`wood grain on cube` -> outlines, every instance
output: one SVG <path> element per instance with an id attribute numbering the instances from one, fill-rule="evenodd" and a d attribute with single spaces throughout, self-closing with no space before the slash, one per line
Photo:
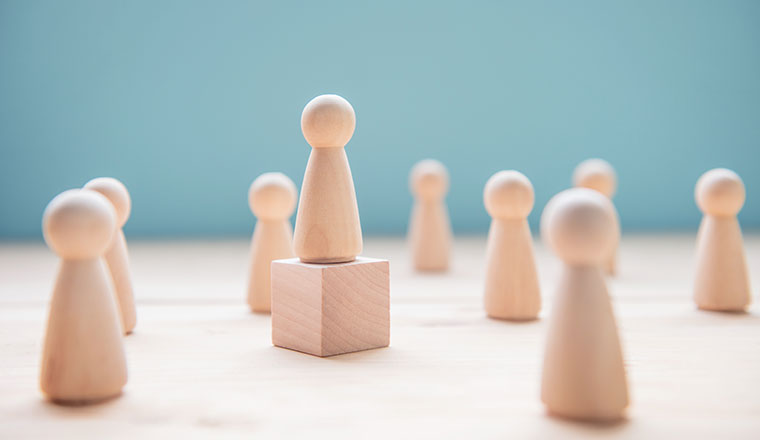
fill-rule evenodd
<path id="1" fill-rule="evenodd" d="M 327 265 L 303 263 L 297 259 L 277 260 L 272 263 L 272 339 L 274 345 L 320 356 L 327 356 L 388 346 L 390 335 L 389 265 L 387 260 L 379 260 L 360 257 L 353 262 Z"/>

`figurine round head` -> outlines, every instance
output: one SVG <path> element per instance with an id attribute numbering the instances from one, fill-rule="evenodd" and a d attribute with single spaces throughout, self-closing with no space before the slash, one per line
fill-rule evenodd
<path id="1" fill-rule="evenodd" d="M 252 211 L 257 218 L 265 220 L 284 220 L 291 216 L 296 206 L 297 190 L 293 181 L 284 174 L 279 172 L 269 172 L 261 175 L 254 180 L 250 187 L 248 196 L 249 200 L 249 205 Z"/>
<path id="2" fill-rule="evenodd" d="M 356 122 L 354 109 L 349 102 L 340 96 L 332 94 L 316 96 L 304 108 L 301 119 L 301 126 L 303 134 L 308 143 L 314 148 L 344 147 L 350 140 L 354 132 Z"/>
<path id="3" fill-rule="evenodd" d="M 435 200 L 442 199 L 448 191 L 449 185 L 449 176 L 446 167 L 439 161 L 432 159 L 425 159 L 414 165 L 410 174 L 410 187 L 411 191 L 415 197 L 425 200 Z"/>
<path id="4" fill-rule="evenodd" d="M 116 179 L 107 177 L 99 177 L 91 180 L 84 185 L 84 189 L 93 190 L 98 192 L 106 197 L 113 205 L 115 209 L 117 217 L 117 226 L 122 228 L 130 216 L 131 210 L 131 198 L 126 188 L 123 183 Z"/>
<path id="5" fill-rule="evenodd" d="M 573 188 L 559 193 L 550 200 L 543 211 L 541 222 L 541 233 L 543 238 L 559 258 L 567 264 L 585 266 L 593 266 L 601 264 L 610 254 L 619 237 L 619 230 L 616 212 L 610 200 L 599 192 L 585 188 Z"/>
<path id="6" fill-rule="evenodd" d="M 744 184 L 741 179 L 734 171 L 723 168 L 717 168 L 706 172 L 699 179 L 696 185 L 695 192 L 695 196 L 697 204 L 704 214 L 714 216 L 736 216 L 741 209 L 744 203 L 746 197 Z"/>
<path id="7" fill-rule="evenodd" d="M 47 206 L 43 215 L 43 233 L 48 246 L 57 254 L 66 259 L 88 259 L 100 257 L 109 246 L 117 227 L 116 212 L 113 206 L 106 197 L 96 191 L 73 189 L 64 192 L 55 197 Z"/>
<path id="8" fill-rule="evenodd" d="M 573 185 L 576 187 L 581 187 L 595 190 L 610 198 L 616 193 L 617 181 L 616 174 L 613 167 L 606 160 L 594 158 L 583 161 L 576 167 L 573 176 Z"/>
<path id="9" fill-rule="evenodd" d="M 532 184 L 526 176 L 519 172 L 514 170 L 500 171 L 494 174 L 487 182 L 484 189 L 484 203 L 487 211 L 491 217 L 502 219 L 522 219 L 527 218 L 534 205 L 534 192 Z"/>

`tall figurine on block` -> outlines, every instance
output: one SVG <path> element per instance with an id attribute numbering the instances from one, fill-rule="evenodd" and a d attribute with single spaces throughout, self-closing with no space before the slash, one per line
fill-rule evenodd
<path id="1" fill-rule="evenodd" d="M 446 271 L 449 267 L 450 251 L 452 235 L 448 212 L 444 199 L 449 187 L 449 176 L 445 166 L 439 161 L 432 159 L 426 159 L 415 164 L 410 174 L 410 188 L 415 200 L 409 226 L 408 238 L 412 253 L 414 268 L 419 271 Z"/>
<path id="2" fill-rule="evenodd" d="M 84 404 L 98 401 L 119 395 L 127 381 L 127 367 L 120 322 L 111 279 L 102 258 L 111 244 L 119 224 L 116 211 L 107 198 L 94 191 L 74 189 L 64 192 L 53 199 L 46 208 L 43 219 L 43 233 L 48 246 L 62 258 L 52 295 L 41 363 L 40 388 L 47 398 L 57 403 L 70 404 Z"/>
<path id="3" fill-rule="evenodd" d="M 94 178 L 85 184 L 84 189 L 96 191 L 105 196 L 114 206 L 117 216 L 117 230 L 104 256 L 105 261 L 113 280 L 115 293 L 122 326 L 125 334 L 131 334 L 136 326 L 136 313 L 127 245 L 123 229 L 131 213 L 131 199 L 126 187 L 119 180 L 108 177 Z"/>
<path id="4" fill-rule="evenodd" d="M 697 182 L 695 193 L 696 203 L 704 214 L 697 238 L 697 263 L 694 287 L 694 299 L 698 308 L 706 310 L 732 312 L 742 312 L 749 306 L 751 297 L 741 229 L 736 216 L 743 206 L 745 199 L 745 187 L 740 177 L 733 171 L 726 169 L 713 169 L 703 174 Z"/>
<path id="5" fill-rule="evenodd" d="M 597 192 L 586 188 L 576 188 L 561 192 L 551 199 L 544 210 L 541 221 L 542 237 L 565 264 L 554 299 L 547 336 L 542 378 L 541 397 L 550 414 L 580 420 L 609 422 L 622 418 L 629 401 L 626 375 L 616 322 L 600 267 L 616 242 L 619 232 L 614 208 L 608 198 Z"/>
<path id="6" fill-rule="evenodd" d="M 297 258 L 273 261 L 271 267 L 272 299 L 272 337 L 274 345 L 318 356 L 329 356 L 388 346 L 390 333 L 389 265 L 387 260 L 358 257 L 362 249 L 362 236 L 352 175 L 344 147 L 352 137 L 355 126 L 355 114 L 351 105 L 342 97 L 335 95 L 321 95 L 309 102 L 303 111 L 301 125 L 304 136 L 312 148 L 302 185 L 294 234 L 294 251 Z"/>
<path id="7" fill-rule="evenodd" d="M 538 278 L 535 265 L 532 238 L 527 218 L 534 205 L 534 195 L 533 186 L 526 176 L 514 170 L 496 172 L 488 181 L 484 189 L 484 203 L 487 211 L 492 218 L 488 235 L 485 288 L 485 309 L 489 317 L 510 320 L 531 320 L 537 318 L 541 307 L 541 299 Z"/>
<path id="8" fill-rule="evenodd" d="M 250 207 L 257 219 L 251 244 L 249 277 L 247 301 L 251 310 L 256 313 L 270 313 L 271 307 L 271 290 L 270 267 L 273 260 L 293 257 L 292 234 L 292 228 L 289 219 L 294 210 L 297 199 L 297 190 L 292 180 L 282 173 L 271 172 L 263 174 L 256 178 L 250 187 L 248 196 Z"/>
<path id="9" fill-rule="evenodd" d="M 592 158 L 582 162 L 575 168 L 572 179 L 574 187 L 588 188 L 599 192 L 612 200 L 617 188 L 617 177 L 614 169 L 609 162 L 602 159 Z M 605 272 L 609 275 L 615 275 L 617 270 L 617 251 L 619 244 L 616 242 L 609 255 L 605 260 L 602 267 Z"/>

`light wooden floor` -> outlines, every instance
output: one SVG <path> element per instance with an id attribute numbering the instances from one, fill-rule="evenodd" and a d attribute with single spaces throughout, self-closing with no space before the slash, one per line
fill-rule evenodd
<path id="1" fill-rule="evenodd" d="M 486 319 L 480 307 L 485 238 L 457 239 L 452 272 L 446 275 L 414 275 L 404 245 L 400 239 L 366 239 L 364 255 L 391 259 L 392 339 L 390 348 L 322 359 L 270 346 L 269 316 L 249 314 L 244 302 L 248 242 L 130 242 L 138 307 L 137 333 L 125 339 L 131 376 L 123 397 L 97 406 L 74 408 L 49 405 L 38 392 L 37 377 L 46 309 L 57 261 L 43 245 L 0 244 L 0 438 L 263 438 L 280 437 L 321 438 L 587 438 L 760 438 L 760 307 L 743 316 L 695 311 L 690 299 L 694 239 L 692 235 L 624 236 L 620 261 L 621 275 L 609 283 L 625 352 L 632 398 L 628 421 L 612 426 L 590 426 L 547 417 L 539 400 L 540 372 L 546 318 L 559 266 L 538 244 L 537 257 L 546 307 L 539 322 L 516 324 Z M 754 287 L 760 280 L 760 236 L 748 236 L 745 243 Z"/>

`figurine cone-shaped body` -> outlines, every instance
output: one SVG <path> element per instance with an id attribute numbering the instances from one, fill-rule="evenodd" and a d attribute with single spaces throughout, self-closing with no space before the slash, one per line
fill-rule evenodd
<path id="1" fill-rule="evenodd" d="M 91 180 L 84 185 L 84 189 L 95 191 L 106 197 L 115 209 L 117 222 L 117 231 L 111 243 L 104 256 L 109 272 L 112 278 L 122 327 L 125 334 L 131 334 L 136 325 L 136 312 L 131 273 L 126 240 L 123 231 L 123 227 L 128 220 L 131 212 L 131 199 L 127 189 L 123 183 L 116 179 L 109 177 L 99 177 Z"/>
<path id="2" fill-rule="evenodd" d="M 100 258 L 95 259 L 63 261 L 55 284 L 45 339 L 40 380 L 41 389 L 50 400 L 63 403 L 84 403 L 97 401 L 118 395 L 127 381 L 126 359 L 122 339 L 122 331 L 107 269 Z"/>
<path id="3" fill-rule="evenodd" d="M 452 233 L 447 210 L 443 201 L 418 201 L 413 208 L 410 222 L 409 239 L 412 250 L 415 269 L 422 271 L 446 271 L 449 267 L 451 240 Z"/>
<path id="4" fill-rule="evenodd" d="M 312 148 L 304 176 L 297 213 L 293 244 L 295 253 L 303 262 L 325 264 L 353 261 L 362 251 L 362 234 L 353 180 L 347 156 L 344 147 L 353 134 L 355 123 L 354 110 L 346 100 L 336 95 L 321 95 L 309 102 L 302 113 L 301 125 L 304 136 Z"/>
<path id="5" fill-rule="evenodd" d="M 341 146 L 332 148 L 314 148 L 310 155 L 303 182 L 297 214 L 293 244 L 295 253 L 303 262 L 316 263 L 333 263 L 353 261 L 362 251 L 362 236 L 353 180 L 345 150 Z"/>
<path id="6" fill-rule="evenodd" d="M 271 279 L 270 268 L 272 260 L 284 259 L 293 257 L 292 240 L 292 229 L 290 223 L 286 220 L 259 220 L 255 227 L 251 247 L 251 260 L 248 294 L 248 304 L 253 312 L 267 313 L 271 311 Z"/>
<path id="7" fill-rule="evenodd" d="M 536 319 L 541 308 L 541 300 L 539 284 L 535 264 L 531 233 L 526 219 L 493 219 L 489 230 L 486 259 L 487 263 L 485 286 L 485 308 L 488 316 L 499 319 L 518 320 Z"/>
<path id="8" fill-rule="evenodd" d="M 735 217 L 719 217 L 705 216 L 702 221 L 698 235 L 696 274 L 694 286 L 694 299 L 698 307 L 705 310 L 724 311 L 744 311 L 749 305 L 751 301 L 749 283 L 741 230 L 738 221 Z"/>
<path id="9" fill-rule="evenodd" d="M 615 420 L 620 418 L 628 404 L 628 392 L 624 364 L 616 324 L 605 283 L 600 271 L 597 267 L 566 266 L 555 295 L 548 333 L 543 369 L 541 398 L 552 414 L 564 417 L 595 421 Z"/>
<path id="10" fill-rule="evenodd" d="M 123 231 L 119 228 L 116 232 L 110 246 L 104 255 L 104 258 L 112 278 L 114 285 L 115 296 L 120 317 L 120 321 L 125 334 L 130 334 L 134 329 L 136 325 L 136 313 L 129 261 L 126 241 Z"/>

